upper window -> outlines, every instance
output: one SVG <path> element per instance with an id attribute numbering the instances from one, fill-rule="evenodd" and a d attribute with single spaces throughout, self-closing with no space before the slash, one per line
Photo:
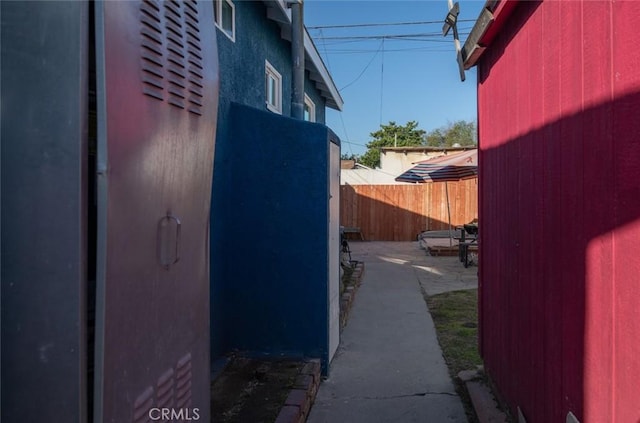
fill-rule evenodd
<path id="1" fill-rule="evenodd" d="M 265 63 L 265 82 L 266 104 L 267 109 L 280 114 L 282 113 L 282 78 L 280 73 L 276 71 L 274 67 L 267 61 Z"/>
<path id="2" fill-rule="evenodd" d="M 306 93 L 304 96 L 304 119 L 305 121 L 316 122 L 315 104 L 314 103 Z"/>
<path id="3" fill-rule="evenodd" d="M 235 41 L 235 6 L 231 0 L 214 0 L 214 8 L 215 24 L 225 35 L 233 41 Z"/>

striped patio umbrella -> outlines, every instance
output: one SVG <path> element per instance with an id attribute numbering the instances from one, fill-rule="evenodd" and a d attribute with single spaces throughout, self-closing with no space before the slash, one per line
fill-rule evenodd
<path id="1" fill-rule="evenodd" d="M 472 178 L 477 176 L 477 148 L 459 153 L 439 157 L 414 163 L 414 166 L 394 179 L 397 181 L 416 183 L 458 181 L 464 179 Z"/>
<path id="2" fill-rule="evenodd" d="M 395 178 L 396 181 L 414 183 L 445 182 L 445 189 L 447 205 L 450 245 L 452 247 L 452 239 L 450 207 L 448 188 L 447 182 L 452 182 L 472 178 L 477 176 L 477 148 L 459 153 L 439 157 L 414 163 L 414 166 Z"/>

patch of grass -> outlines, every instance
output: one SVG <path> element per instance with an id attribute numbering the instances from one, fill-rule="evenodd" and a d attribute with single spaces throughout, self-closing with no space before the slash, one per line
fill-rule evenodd
<path id="1" fill-rule="evenodd" d="M 465 386 L 457 376 L 460 371 L 467 370 L 474 370 L 483 363 L 478 352 L 477 305 L 477 289 L 448 292 L 425 298 L 436 328 L 438 338 L 446 362 L 457 391 L 463 402 L 470 422 L 478 422 Z"/>

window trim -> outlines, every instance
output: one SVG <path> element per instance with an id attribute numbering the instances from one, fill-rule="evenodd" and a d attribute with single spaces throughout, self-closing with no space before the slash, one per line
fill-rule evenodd
<path id="1" fill-rule="evenodd" d="M 236 23 L 235 14 L 235 6 L 232 0 L 215 0 L 214 5 L 215 10 L 214 17 L 215 26 L 226 36 L 233 42 L 235 42 Z M 222 4 L 223 2 L 227 3 L 231 7 L 232 15 L 231 29 L 231 33 L 227 32 L 224 28 L 222 24 Z"/>
<path id="2" fill-rule="evenodd" d="M 304 106 L 308 106 L 309 110 L 309 122 L 316 122 L 316 106 L 312 99 L 305 93 L 304 96 Z"/>
<path id="3" fill-rule="evenodd" d="M 275 113 L 282 114 L 282 77 L 280 73 L 270 64 L 268 60 L 265 60 L 265 100 L 266 108 L 271 111 Z M 269 78 L 273 78 L 276 82 L 276 99 L 276 104 L 271 104 L 268 96 L 269 92 L 268 86 Z"/>

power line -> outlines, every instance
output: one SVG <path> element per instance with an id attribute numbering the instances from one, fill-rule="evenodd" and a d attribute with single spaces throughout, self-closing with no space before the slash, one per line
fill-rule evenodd
<path id="1" fill-rule="evenodd" d="M 376 57 L 383 47 L 384 45 L 384 40 L 382 40 L 381 44 L 377 51 L 376 51 L 374 55 L 367 65 L 365 67 L 355 79 L 346 85 L 339 89 L 339 91 L 342 91 L 348 87 L 352 85 L 360 79 L 369 67 L 373 62 Z"/>
<path id="2" fill-rule="evenodd" d="M 365 27 L 392 26 L 420 25 L 433 24 L 443 24 L 444 22 L 442 19 L 437 21 L 420 21 L 408 22 L 386 23 L 355 24 L 337 25 L 306 26 L 310 30 L 321 29 L 346 28 Z M 456 22 L 476 22 L 472 19 L 468 19 L 466 20 L 459 20 Z"/>
<path id="3" fill-rule="evenodd" d="M 388 53 L 426 52 L 431 53 L 451 53 L 451 48 L 447 48 L 439 49 L 423 47 L 416 48 L 396 49 L 385 49 L 385 54 Z M 330 53 L 335 55 L 348 54 L 371 54 L 375 50 L 357 49 L 338 49 L 325 52 L 325 54 Z"/>
<path id="4" fill-rule="evenodd" d="M 422 33 L 400 34 L 389 34 L 373 35 L 351 36 L 340 36 L 318 37 L 314 37 L 314 39 L 321 40 L 357 40 L 380 39 L 395 39 L 418 38 L 442 38 L 442 33 L 438 32 L 432 32 L 428 33 Z M 460 35 L 464 35 L 466 34 L 460 31 Z"/>
<path id="5" fill-rule="evenodd" d="M 382 42 L 382 46 L 381 67 L 381 77 L 380 98 L 380 125 L 382 125 L 383 100 L 384 84 L 384 42 L 385 40 L 383 38 Z"/>
<path id="6" fill-rule="evenodd" d="M 342 142 L 353 145 L 368 148 L 367 145 L 353 142 L 341 140 L 341 142 Z"/>

